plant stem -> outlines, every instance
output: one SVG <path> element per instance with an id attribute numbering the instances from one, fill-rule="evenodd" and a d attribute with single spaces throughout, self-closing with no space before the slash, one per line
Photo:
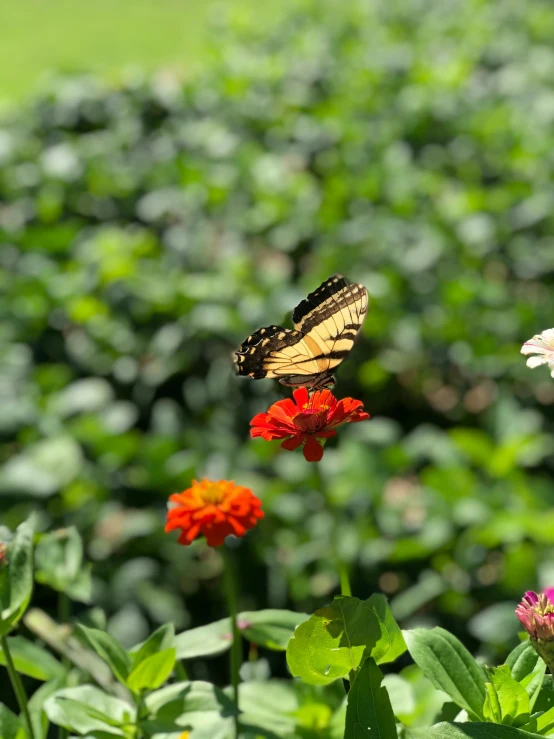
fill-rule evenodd
<path id="1" fill-rule="evenodd" d="M 188 681 L 189 679 L 188 673 L 185 666 L 181 660 L 177 660 L 175 667 L 175 671 L 178 678 L 182 681 Z"/>
<path id="2" fill-rule="evenodd" d="M 341 595 L 346 596 L 351 596 L 352 592 L 351 588 L 348 565 L 340 559 L 338 543 L 334 532 L 332 542 L 334 557 L 338 571 Z M 329 510 L 335 519 L 338 519 L 340 515 L 340 510 L 333 502 L 329 494 L 327 484 L 323 477 L 318 462 L 314 466 L 319 490 L 326 500 Z"/>
<path id="3" fill-rule="evenodd" d="M 352 594 L 349 576 L 348 569 L 347 565 L 343 562 L 339 560 L 338 562 L 340 582 L 341 594 L 345 596 L 351 596 Z"/>
<path id="4" fill-rule="evenodd" d="M 140 727 L 141 721 L 144 718 L 148 715 L 148 709 L 145 703 L 144 696 L 142 692 L 136 694 L 132 694 L 135 701 L 136 709 L 136 719 L 134 727 L 135 728 L 134 739 L 143 739 L 144 733 Z"/>
<path id="5" fill-rule="evenodd" d="M 59 623 L 63 624 L 67 624 L 70 620 L 71 616 L 71 602 L 67 594 L 63 592 L 58 592 L 58 619 Z"/>
<path id="6" fill-rule="evenodd" d="M 71 602 L 66 593 L 60 591 L 58 594 L 58 620 L 60 624 L 66 624 L 70 621 L 71 615 Z M 59 739 L 67 739 L 69 734 L 68 730 L 61 726 L 58 727 L 58 735 Z M 67 671 L 71 668 L 71 662 L 65 654 L 62 658 L 62 664 Z"/>
<path id="7" fill-rule="evenodd" d="M 235 739 L 239 739 L 240 734 L 239 715 L 239 693 L 241 650 L 241 635 L 237 623 L 237 602 L 235 584 L 234 565 L 231 553 L 225 545 L 222 548 L 224 563 L 224 575 L 227 603 L 231 622 L 232 636 L 232 640 L 230 656 L 230 665 L 231 681 L 236 709 L 236 713 L 234 719 L 235 735 Z"/>
<path id="8" fill-rule="evenodd" d="M 34 733 L 28 709 L 28 701 L 23 684 L 20 677 L 15 668 L 11 654 L 7 638 L 4 634 L 0 639 L 0 643 L 6 660 L 6 666 L 14 692 L 26 725 L 27 733 L 29 739 L 34 739 Z"/>

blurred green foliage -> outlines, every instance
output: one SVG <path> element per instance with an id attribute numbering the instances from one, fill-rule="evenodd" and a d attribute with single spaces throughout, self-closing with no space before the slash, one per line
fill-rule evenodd
<path id="1" fill-rule="evenodd" d="M 332 544 L 352 566 L 354 594 L 364 599 L 378 589 L 390 596 L 393 612 L 404 626 L 442 624 L 457 633 L 468 647 L 494 657 L 514 645 L 518 624 L 512 611 L 523 590 L 553 584 L 554 500 L 552 465 L 554 385 L 545 368 L 530 372 L 518 352 L 524 340 L 554 323 L 553 52 L 554 9 L 548 1 L 380 1 L 321 8 L 301 5 L 263 36 L 218 26 L 216 58 L 184 86 L 167 76 L 109 87 L 88 78 L 65 79 L 4 121 L 0 130 L 0 445 L 2 522 L 12 528 L 36 508 L 39 530 L 75 525 L 84 536 L 93 567 L 93 602 L 107 612 L 109 630 L 129 646 L 145 638 L 151 626 L 172 620 L 178 631 L 223 617 L 219 554 L 199 544 L 184 550 L 162 531 L 167 496 L 199 476 L 235 478 L 262 498 L 267 517 L 240 543 L 241 609 L 282 608 L 311 612 L 337 590 Z M 234 377 L 230 353 L 255 328 L 284 320 L 301 298 L 336 270 L 364 283 L 371 294 L 370 311 L 359 342 L 338 373 L 337 395 L 361 398 L 374 420 L 344 429 L 327 444 L 320 470 L 275 445 L 249 439 L 248 420 L 286 392 L 276 383 Z M 193 664 L 193 676 L 204 678 L 214 662 Z M 53 609 L 47 590 L 37 593 Z"/>
<path id="2" fill-rule="evenodd" d="M 209 19 L 215 14 L 231 14 L 235 22 L 255 15 L 255 23 L 271 23 L 278 13 L 280 4 L 272 0 L 267 0 L 262 6 L 254 0 L 152 0 L 97 0 L 93 3 L 76 3 L 72 0 L 49 0 L 48 5 L 34 0 L 21 0 L 17 4 L 9 3 L 2 8 L 2 22 L 0 26 L 0 105 L 9 101 L 21 100 L 37 87 L 37 81 L 46 79 L 53 69 L 72 73 L 85 71 L 120 78 L 122 68 L 152 70 L 164 66 L 188 75 L 202 60 L 209 47 Z"/>

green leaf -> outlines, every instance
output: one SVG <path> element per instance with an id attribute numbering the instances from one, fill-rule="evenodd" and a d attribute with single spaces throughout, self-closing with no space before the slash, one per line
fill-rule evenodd
<path id="1" fill-rule="evenodd" d="M 178 659 L 190 659 L 195 657 L 217 655 L 229 649 L 232 640 L 230 619 L 226 618 L 210 624 L 189 630 L 175 636 L 174 643 Z"/>
<path id="2" fill-rule="evenodd" d="M 131 659 L 129 655 L 112 636 L 102 630 L 90 628 L 78 623 L 76 627 L 76 632 L 108 665 L 119 682 L 125 684 L 130 672 L 131 666 Z"/>
<path id="3" fill-rule="evenodd" d="M 127 685 L 132 692 L 140 692 L 144 690 L 154 690 L 159 688 L 164 684 L 171 674 L 175 665 L 176 655 L 176 651 L 174 647 L 146 657 L 132 670 L 127 680 Z"/>
<path id="4" fill-rule="evenodd" d="M 47 699 L 44 705 L 44 709 L 51 722 L 83 736 L 95 732 L 101 732 L 117 736 L 126 736 L 125 731 L 121 727 L 133 723 L 136 719 L 136 711 L 135 707 L 90 685 L 85 685 L 77 687 L 59 690 Z"/>
<path id="5" fill-rule="evenodd" d="M 66 671 L 60 662 L 49 652 L 40 646 L 20 636 L 8 638 L 9 649 L 17 671 L 22 674 L 42 681 L 46 681 L 63 677 Z M 6 659 L 2 649 L 0 646 L 0 664 L 6 665 Z"/>
<path id="6" fill-rule="evenodd" d="M 131 655 L 133 660 L 132 665 L 132 670 L 145 659 L 161 651 L 172 648 L 175 636 L 174 628 L 174 624 L 165 624 L 152 633 L 150 637 L 145 641 L 131 650 Z"/>
<path id="7" fill-rule="evenodd" d="M 486 683 L 487 695 L 484 705 L 483 712 L 485 718 L 494 723 L 519 726 L 528 722 L 530 713 L 529 704 L 529 697 L 524 688 L 512 677 L 510 668 L 507 664 L 501 667 L 488 670 L 489 681 Z"/>
<path id="8" fill-rule="evenodd" d="M 393 711 L 394 715 L 401 721 L 406 717 L 410 717 L 416 709 L 416 703 L 413 686 L 410 682 L 400 675 L 390 674 L 384 677 L 382 685 L 387 690 Z"/>
<path id="9" fill-rule="evenodd" d="M 377 664 L 389 663 L 395 660 L 406 651 L 407 647 L 402 632 L 395 619 L 385 597 L 379 594 L 373 594 L 369 599 L 365 601 L 364 606 L 372 608 L 374 613 L 378 620 L 381 635 L 371 653 L 371 655 Z"/>
<path id="10" fill-rule="evenodd" d="M 531 713 L 540 693 L 546 670 L 546 664 L 543 662 L 539 669 L 526 677 L 519 683 L 525 690 L 529 698 L 529 709 Z"/>
<path id="11" fill-rule="evenodd" d="M 344 739 L 397 739 L 396 722 L 386 688 L 381 686 L 383 675 L 372 658 L 367 658 L 359 670 L 348 694 L 348 702 L 346 714 L 346 723 Z"/>
<path id="12" fill-rule="evenodd" d="M 4 558 L 4 562 L 0 563 L 0 636 L 9 633 L 22 617 L 30 601 L 33 585 L 33 525 L 31 520 L 27 520 L 18 527 L 13 538 L 8 545 Z"/>
<path id="13" fill-rule="evenodd" d="M 347 704 L 347 696 L 345 696 L 339 707 L 336 710 L 330 720 L 327 728 L 329 739 L 344 739 L 345 724 Z"/>
<path id="14" fill-rule="evenodd" d="M 287 661 L 292 674 L 311 684 L 327 684 L 356 670 L 367 656 L 376 652 L 379 661 L 385 661 L 404 651 L 394 630 L 391 621 L 380 602 L 371 598 L 363 602 L 356 598 L 340 596 L 335 598 L 332 604 L 315 612 L 309 619 L 298 626 L 287 648 Z"/>
<path id="15" fill-rule="evenodd" d="M 464 646 L 453 635 L 438 626 L 431 630 L 419 629 L 403 632 L 412 658 L 436 688 L 448 694 L 455 703 L 477 717 L 483 718 L 483 709 L 486 693 L 484 672 Z"/>
<path id="16" fill-rule="evenodd" d="M 293 683 L 280 680 L 269 680 L 267 681 L 254 681 L 242 683 L 239 687 L 239 703 L 241 711 L 241 724 L 254 725 L 259 728 L 272 731 L 279 736 L 289 736 L 294 733 L 295 724 L 301 723 L 299 713 L 298 699 Z"/>
<path id="17" fill-rule="evenodd" d="M 69 436 L 61 436 L 42 440 L 32 444 L 27 444 L 21 453 L 13 456 L 3 465 L 0 476 L 0 493 L 8 492 L 22 496 L 35 496 L 39 498 L 51 496 L 64 486 L 72 482 L 80 473 L 83 462 L 83 454 L 80 446 L 75 439 Z"/>
<path id="18" fill-rule="evenodd" d="M 400 676 L 409 683 L 414 695 L 415 706 L 413 712 L 408 715 L 404 714 L 397 716 L 406 726 L 428 726 L 440 720 L 453 720 L 460 711 L 459 707 L 452 703 L 444 692 L 436 690 L 432 683 L 426 678 L 418 664 L 411 664 L 402 670 Z M 443 710 L 448 710 L 445 706 L 451 705 L 456 709 L 454 715 L 444 716 L 439 720 L 438 716 Z M 393 699 L 394 693 L 390 691 L 391 703 L 395 711 Z M 390 677 L 386 676 L 384 685 Z"/>
<path id="19" fill-rule="evenodd" d="M 150 715 L 149 721 L 140 723 L 142 728 L 150 730 L 155 729 L 157 733 L 176 731 L 176 727 L 181 727 L 181 732 L 186 728 L 198 728 L 208 726 L 215 726 L 220 727 L 222 722 L 235 715 L 236 709 L 233 701 L 224 694 L 220 689 L 209 683 L 201 681 L 175 683 L 166 686 L 146 696 L 145 703 Z"/>
<path id="20" fill-rule="evenodd" d="M 285 650 L 295 628 L 307 618 L 307 614 L 296 613 L 291 611 L 275 609 L 265 609 L 257 612 L 245 612 L 239 613 L 237 618 L 239 629 L 247 640 L 266 648 L 276 650 Z M 186 631 L 176 636 L 174 642 L 177 652 L 177 659 L 188 659 L 201 656 L 219 655 L 230 648 L 232 639 L 230 619 L 225 618 L 211 624 Z"/>
<path id="21" fill-rule="evenodd" d="M 529 640 L 518 645 L 510 654 L 506 660 L 506 664 L 511 668 L 512 677 L 522 685 L 529 696 L 530 704 L 530 711 L 532 711 L 541 689 L 543 680 L 546 670 L 546 665 L 536 652 Z"/>
<path id="22" fill-rule="evenodd" d="M 408 739 L 536 739 L 540 736 L 534 733 L 530 733 L 517 728 L 487 723 L 449 723 L 443 722 L 432 727 L 428 727 L 419 729 L 409 729 L 405 732 Z"/>
<path id="23" fill-rule="evenodd" d="M 298 613 L 286 610 L 270 609 L 266 609 L 256 612 L 243 612 L 238 615 L 239 628 L 247 640 L 263 647 L 274 650 L 285 650 L 297 626 L 308 618 L 308 614 Z"/>
<path id="24" fill-rule="evenodd" d="M 91 582 L 90 567 L 83 564 L 83 545 L 81 536 L 75 527 L 71 527 L 42 535 L 36 547 L 35 554 L 35 562 L 36 566 L 35 577 L 36 581 L 46 585 L 58 591 L 68 594 L 73 600 L 88 603 L 91 597 Z"/>
<path id="25" fill-rule="evenodd" d="M 48 730 L 50 723 L 46 714 L 43 709 L 45 701 L 58 690 L 65 686 L 63 679 L 56 679 L 45 683 L 36 690 L 28 702 L 28 707 L 31 720 L 33 727 L 35 739 L 47 739 Z"/>
<path id="26" fill-rule="evenodd" d="M 552 678 L 548 676 L 543 679 L 543 683 L 534 707 L 534 711 L 535 713 L 539 712 L 544 713 L 554 708 L 554 686 Z"/>
<path id="27" fill-rule="evenodd" d="M 4 704 L 0 703 L 0 735 L 1 739 L 20 739 L 18 735 L 21 731 L 22 736 L 20 738 L 23 739 L 24 731 L 21 723 L 19 717 L 6 707 Z"/>
<path id="28" fill-rule="evenodd" d="M 517 645 L 508 656 L 504 663 L 509 666 L 511 671 L 512 677 L 519 682 L 536 669 L 537 660 L 538 656 L 530 641 L 528 640 Z"/>
<path id="29" fill-rule="evenodd" d="M 553 708 L 535 717 L 531 718 L 529 722 L 521 727 L 521 728 L 525 730 L 539 733 L 542 735 L 549 735 L 554 729 L 554 708 Z"/>

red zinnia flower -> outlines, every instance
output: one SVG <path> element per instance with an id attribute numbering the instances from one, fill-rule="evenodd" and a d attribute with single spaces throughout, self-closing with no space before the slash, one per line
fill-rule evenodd
<path id="1" fill-rule="evenodd" d="M 286 399 L 274 403 L 267 412 L 256 415 L 251 422 L 251 438 L 261 437 L 269 441 L 276 439 L 284 439 L 281 445 L 284 449 L 292 451 L 304 443 L 304 456 L 307 461 L 316 462 L 323 457 L 323 447 L 319 439 L 325 439 L 336 435 L 335 428 L 343 423 L 356 422 L 369 419 L 370 415 L 362 410 L 363 402 L 350 398 L 337 400 L 329 390 L 315 391 L 310 398 L 306 388 L 300 388 L 293 392 L 294 400 Z"/>
<path id="2" fill-rule="evenodd" d="M 247 530 L 253 528 L 264 515 L 261 509 L 261 501 L 247 488 L 236 485 L 231 481 L 221 480 L 217 482 L 204 479 L 200 482 L 193 480 L 191 487 L 184 491 L 170 496 L 170 508 L 167 515 L 166 532 L 176 529 L 182 529 L 178 540 L 180 544 L 189 545 L 199 534 L 206 536 L 208 546 L 221 546 L 228 535 L 243 536 Z"/>

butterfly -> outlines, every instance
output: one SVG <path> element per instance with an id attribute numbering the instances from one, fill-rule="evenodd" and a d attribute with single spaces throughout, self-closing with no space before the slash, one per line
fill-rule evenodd
<path id="1" fill-rule="evenodd" d="M 294 330 L 273 325 L 259 329 L 247 338 L 234 355 L 238 374 L 257 379 L 278 377 L 281 384 L 291 387 L 305 387 L 309 390 L 334 386 L 335 380 L 331 371 L 340 364 L 348 354 L 367 314 L 369 301 L 367 289 L 361 284 L 348 282 L 343 275 L 335 274 L 324 282 L 295 308 L 292 315 Z"/>

